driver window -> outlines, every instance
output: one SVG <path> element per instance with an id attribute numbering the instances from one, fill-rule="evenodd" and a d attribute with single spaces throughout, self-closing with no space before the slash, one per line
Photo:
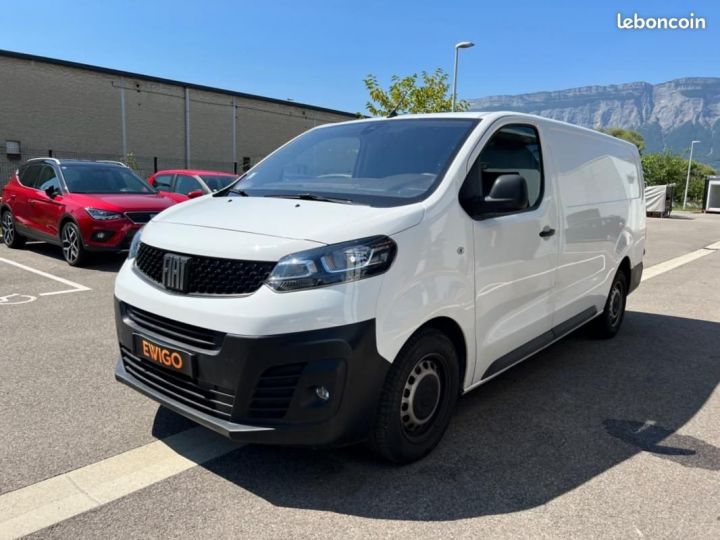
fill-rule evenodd
<path id="1" fill-rule="evenodd" d="M 498 130 L 487 143 L 473 165 L 461 189 L 460 196 L 461 201 L 469 201 L 487 196 L 491 189 L 494 182 L 499 176 L 507 174 L 518 174 L 525 178 L 527 185 L 530 208 L 534 208 L 539 204 L 543 189 L 542 159 L 539 138 L 534 126 L 515 124 L 505 126 Z"/>
<path id="2" fill-rule="evenodd" d="M 53 167 L 48 165 L 44 165 L 36 179 L 33 187 L 42 191 L 46 190 L 50 187 L 54 187 L 56 191 L 60 192 L 60 185 L 57 176 Z"/>
<path id="3" fill-rule="evenodd" d="M 203 189 L 200 183 L 196 179 L 189 176 L 183 175 L 178 175 L 176 178 L 175 190 L 174 191 L 181 194 L 186 195 L 192 191 Z"/>
<path id="4" fill-rule="evenodd" d="M 157 175 L 154 180 L 156 189 L 163 190 L 169 191 L 171 187 L 173 175 Z"/>

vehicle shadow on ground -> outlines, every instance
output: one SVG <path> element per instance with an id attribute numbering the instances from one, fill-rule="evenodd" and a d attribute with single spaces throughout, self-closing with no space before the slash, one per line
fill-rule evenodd
<path id="1" fill-rule="evenodd" d="M 693 220 L 696 218 L 695 217 L 691 215 L 676 214 L 672 214 L 661 219 L 685 220 Z"/>
<path id="2" fill-rule="evenodd" d="M 720 449 L 698 439 L 676 433 L 703 405 L 720 380 L 720 323 L 637 312 L 628 312 L 621 334 L 611 341 L 594 341 L 582 330 L 461 399 L 453 421 L 441 445 L 427 458 L 410 466 L 397 467 L 377 461 L 361 447 L 321 451 L 248 445 L 204 465 L 206 469 L 277 506 L 326 511 L 379 519 L 441 521 L 513 512 L 539 506 L 579 486 L 638 453 L 645 452 L 680 465 L 720 471 Z M 157 427 L 176 415 L 161 408 L 156 419 Z"/>
<path id="3" fill-rule="evenodd" d="M 92 253 L 83 268 L 105 272 L 118 272 L 127 257 L 127 253 Z M 34 241 L 27 242 L 23 249 L 37 254 L 64 262 L 61 248 L 45 242 Z"/>

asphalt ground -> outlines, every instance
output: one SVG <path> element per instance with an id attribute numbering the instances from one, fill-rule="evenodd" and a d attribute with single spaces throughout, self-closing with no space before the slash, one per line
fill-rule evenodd
<path id="1" fill-rule="evenodd" d="M 429 457 L 411 466 L 395 467 L 376 461 L 361 447 L 327 451 L 245 445 L 112 500 L 35 532 L 36 536 L 64 538 L 189 537 L 317 538 L 401 536 L 569 538 L 666 537 L 720 538 L 720 392 L 720 251 L 709 251 L 700 258 L 646 280 L 630 298 L 622 332 L 612 341 L 595 341 L 582 329 L 463 398 L 443 442 Z M 175 435 L 182 438 L 194 425 L 114 381 L 113 372 L 117 357 L 112 304 L 113 280 L 123 258 L 101 258 L 89 268 L 77 269 L 65 265 L 57 248 L 38 243 L 21 250 L 0 249 L 0 524 L 4 497 L 57 476 L 90 466 Z M 720 215 L 680 215 L 670 220 L 649 219 L 646 269 L 720 241 Z M 177 452 L 192 457 L 185 447 L 177 447 Z"/>

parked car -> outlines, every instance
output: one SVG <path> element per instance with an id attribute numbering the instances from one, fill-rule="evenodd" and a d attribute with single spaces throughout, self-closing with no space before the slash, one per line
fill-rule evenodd
<path id="1" fill-rule="evenodd" d="M 318 446 L 367 441 L 378 454 L 394 462 L 409 462 L 425 456 L 443 437 L 458 397 L 497 376 L 588 322 L 604 339 L 617 335 L 623 319 L 627 296 L 640 282 L 646 234 L 642 168 L 636 146 L 594 131 L 530 115 L 496 112 L 401 116 L 393 119 L 368 119 L 313 128 L 285 145 L 250 170 L 242 182 L 224 191 L 171 208 L 146 226 L 133 240 L 128 259 L 116 277 L 116 321 L 121 353 L 115 378 L 180 414 L 233 439 L 250 442 Z"/>
<path id="2" fill-rule="evenodd" d="M 176 169 L 159 171 L 148 178 L 148 183 L 158 189 L 162 194 L 180 202 L 207 194 L 216 192 L 226 187 L 236 180 L 240 176 L 226 172 L 203 170 Z"/>
<path id="3" fill-rule="evenodd" d="M 0 214 L 4 243 L 11 248 L 21 248 L 27 239 L 43 240 L 62 247 L 63 256 L 70 265 L 77 266 L 84 264 L 89 252 L 109 252 L 127 250 L 135 233 L 154 216 L 176 202 L 163 196 L 126 166 L 120 162 L 68 160 L 49 158 L 35 158 L 22 165 L 3 190 Z"/>

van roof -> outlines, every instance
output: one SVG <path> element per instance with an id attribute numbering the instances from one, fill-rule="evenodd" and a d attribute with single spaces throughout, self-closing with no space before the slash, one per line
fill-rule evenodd
<path id="1" fill-rule="evenodd" d="M 481 120 L 492 122 L 506 116 L 511 116 L 531 119 L 545 123 L 560 126 L 570 127 L 599 137 L 603 137 L 611 139 L 622 144 L 626 144 L 635 148 L 634 144 L 593 129 L 562 121 L 536 115 L 521 112 L 509 111 L 482 111 L 427 113 L 407 114 L 398 115 L 392 118 L 382 117 L 373 117 L 354 120 L 342 123 L 368 122 L 383 121 L 400 121 L 408 119 L 433 118 L 444 119 L 456 119 L 463 118 Z M 332 123 L 319 126 L 315 129 L 336 125 Z"/>

